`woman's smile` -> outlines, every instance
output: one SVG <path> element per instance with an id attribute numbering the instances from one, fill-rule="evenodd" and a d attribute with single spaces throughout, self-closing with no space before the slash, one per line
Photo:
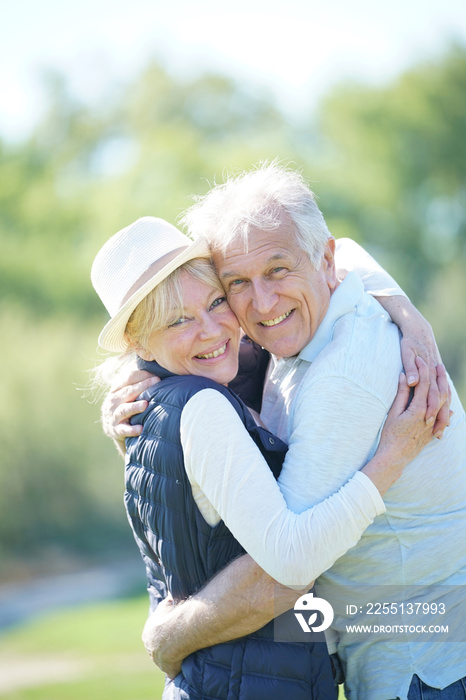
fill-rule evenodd
<path id="1" fill-rule="evenodd" d="M 204 376 L 225 385 L 236 376 L 238 369 L 238 356 L 240 329 L 236 318 L 229 306 L 224 293 L 221 289 L 204 283 L 186 271 L 181 277 L 183 313 L 166 327 L 154 332 L 149 339 L 148 347 L 139 353 L 144 359 L 155 360 L 166 369 L 176 374 Z"/>
<path id="2" fill-rule="evenodd" d="M 217 348 L 213 350 L 205 352 L 205 353 L 194 356 L 198 359 L 208 360 L 216 358 L 225 354 L 229 341 L 227 341 Z"/>

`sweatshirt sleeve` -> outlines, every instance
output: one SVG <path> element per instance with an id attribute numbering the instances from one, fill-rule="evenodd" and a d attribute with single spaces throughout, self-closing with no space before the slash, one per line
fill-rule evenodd
<path id="1" fill-rule="evenodd" d="M 346 238 L 336 239 L 336 247 L 335 258 L 338 275 L 338 270 L 350 272 L 355 271 L 362 281 L 365 287 L 365 291 L 375 297 L 390 296 L 407 296 L 392 277 L 383 269 L 369 253 L 352 239 Z"/>
<path id="2" fill-rule="evenodd" d="M 298 514 L 289 510 L 282 494 L 265 460 L 244 427 L 237 413 L 226 398 L 213 389 L 204 389 L 191 398 L 183 409 L 181 420 L 181 438 L 185 459 L 185 466 L 190 482 L 201 490 L 235 537 L 258 564 L 272 577 L 283 585 L 304 587 L 328 568 L 350 548 L 356 544 L 364 531 L 377 515 L 385 512 L 385 506 L 377 489 L 369 478 L 358 472 L 336 493 L 309 509 Z"/>

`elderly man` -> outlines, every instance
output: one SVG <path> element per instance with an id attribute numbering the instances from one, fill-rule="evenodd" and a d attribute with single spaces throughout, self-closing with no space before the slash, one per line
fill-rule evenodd
<path id="1" fill-rule="evenodd" d="M 216 268 L 228 295 L 229 302 L 247 335 L 272 353 L 263 396 L 261 416 L 269 428 L 290 445 L 279 483 L 289 506 L 298 513 L 333 493 L 374 453 L 387 412 L 395 395 L 401 366 L 399 332 L 375 300 L 365 293 L 361 282 L 352 272 L 340 283 L 335 273 L 334 242 L 310 191 L 298 174 L 270 165 L 215 188 L 189 212 L 185 220 L 192 234 L 206 236 L 210 243 Z M 333 602 L 335 635 L 329 651 L 337 651 L 345 669 L 347 697 L 363 700 L 382 700 L 426 697 L 466 698 L 466 656 L 462 641 L 410 635 L 406 615 L 420 603 L 428 604 L 428 613 L 461 605 L 462 599 L 447 596 L 453 587 L 466 584 L 466 423 L 463 409 L 453 388 L 452 401 L 454 417 L 443 441 L 433 440 L 407 468 L 400 481 L 386 494 L 387 513 L 377 517 L 358 543 L 319 579 L 321 596 Z M 274 585 L 247 555 L 232 563 L 197 596 L 171 609 L 167 603 L 146 626 L 144 638 L 155 659 L 169 671 L 176 671 L 179 661 L 194 650 L 250 632 L 270 620 Z M 400 624 L 390 624 L 390 633 L 370 630 L 356 637 L 348 627 L 348 614 L 355 613 L 354 622 L 384 603 Z M 391 598 L 379 600 L 382 590 Z"/>

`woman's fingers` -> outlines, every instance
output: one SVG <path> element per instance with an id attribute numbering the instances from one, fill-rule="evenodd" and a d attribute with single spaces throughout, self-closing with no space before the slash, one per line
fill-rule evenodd
<path id="1" fill-rule="evenodd" d="M 451 389 L 446 372 L 445 368 L 442 364 L 437 366 L 437 382 L 439 393 L 439 398 L 440 408 L 436 416 L 436 419 L 434 427 L 434 433 L 436 437 L 441 438 L 445 429 L 450 423 L 451 411 L 450 413 L 451 397 Z"/>
<path id="2" fill-rule="evenodd" d="M 425 421 L 427 425 L 433 425 L 434 420 L 435 419 L 428 414 L 429 397 L 431 396 L 431 384 L 432 376 L 426 363 L 422 358 L 417 357 L 415 361 L 419 376 L 419 380 L 417 384 L 414 388 L 414 395 L 408 408 L 411 413 L 415 413 L 420 416 L 424 417 Z"/>
<path id="3" fill-rule="evenodd" d="M 400 372 L 398 390 L 392 405 L 390 412 L 399 417 L 406 409 L 409 402 L 410 394 L 411 390 L 407 382 L 406 374 Z"/>

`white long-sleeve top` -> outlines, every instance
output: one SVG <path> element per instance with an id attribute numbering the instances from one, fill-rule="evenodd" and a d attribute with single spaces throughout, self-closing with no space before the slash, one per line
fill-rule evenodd
<path id="1" fill-rule="evenodd" d="M 289 509 L 272 473 L 233 407 L 225 397 L 213 389 L 204 389 L 190 399 L 182 411 L 181 422 L 181 440 L 185 457 L 185 467 L 198 506 L 209 524 L 214 525 L 222 519 L 235 537 L 258 564 L 281 584 L 305 586 L 327 569 L 343 554 L 357 543 L 362 533 L 385 508 L 379 492 L 368 477 L 358 472 L 335 494 L 312 508 L 297 514 Z"/>

